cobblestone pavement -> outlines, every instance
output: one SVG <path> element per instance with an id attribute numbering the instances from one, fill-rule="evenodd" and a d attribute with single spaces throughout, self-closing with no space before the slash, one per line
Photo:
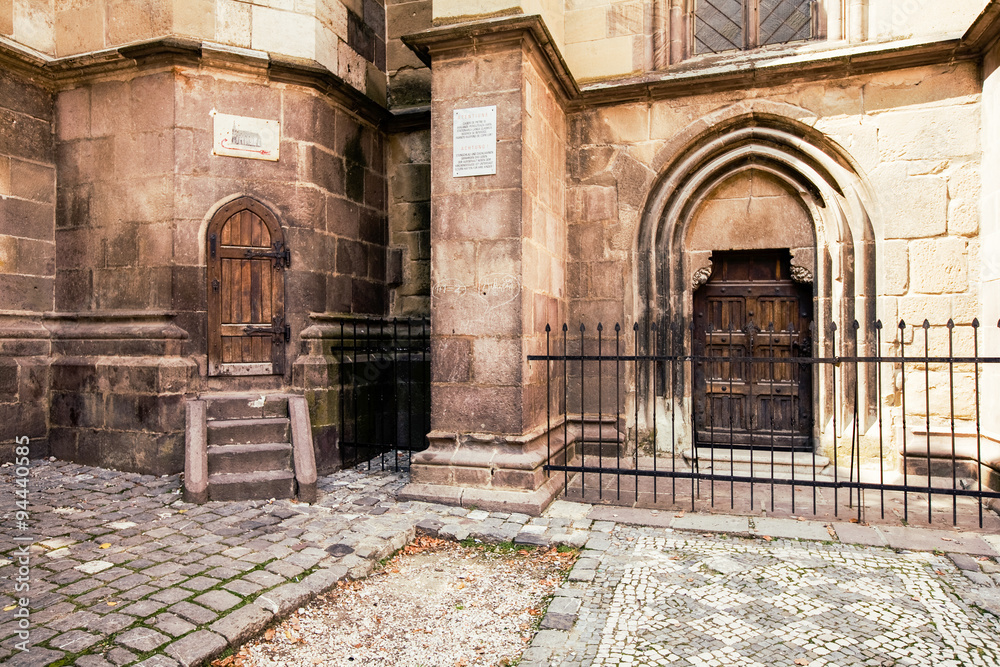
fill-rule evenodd
<path id="1" fill-rule="evenodd" d="M 543 620 L 522 665 L 647 664 L 654 648 L 663 655 L 654 662 L 684 665 L 765 664 L 783 655 L 814 660 L 806 664 L 880 664 L 877 659 L 898 660 L 886 664 L 998 664 L 997 621 L 980 607 L 1000 614 L 1000 568 L 995 561 L 1000 541 L 990 535 L 752 517 L 661 513 L 656 511 L 555 502 L 542 518 L 395 500 L 396 491 L 407 481 L 406 473 L 356 467 L 320 479 L 321 501 L 311 506 L 288 501 L 187 504 L 181 500 L 179 475 L 158 478 L 58 462 L 32 461 L 28 487 L 28 531 L 16 527 L 17 500 L 14 467 L 0 466 L 0 661 L 10 665 L 155 666 L 197 665 L 240 643 L 345 577 L 359 578 L 420 532 L 451 539 L 585 547 L 584 553 Z M 30 598 L 30 637 L 19 637 L 19 597 Z M 14 593 L 27 559 L 29 591 Z"/>
<path id="2" fill-rule="evenodd" d="M 522 666 L 630 665 L 724 666 L 807 665 L 931 665 L 949 667 L 1000 664 L 1000 618 L 976 605 L 998 611 L 996 591 L 982 569 L 997 571 L 995 562 L 971 557 L 829 543 L 689 534 L 658 528 L 618 525 L 608 532 L 607 549 L 584 552 L 565 586 L 557 592 L 541 630 L 526 653 Z"/>

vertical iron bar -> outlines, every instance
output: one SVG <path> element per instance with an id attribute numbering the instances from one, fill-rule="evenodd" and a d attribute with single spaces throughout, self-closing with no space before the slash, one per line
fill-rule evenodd
<path id="1" fill-rule="evenodd" d="M 857 453 L 857 517 L 859 524 L 862 520 L 863 502 L 863 490 L 861 484 L 861 454 L 859 400 L 859 390 L 860 378 L 858 357 L 860 353 L 858 342 L 858 332 L 861 324 L 855 319 L 852 325 L 854 363 L 853 394 L 853 416 L 852 443 L 852 479 L 854 475 L 855 446 Z"/>
<path id="2" fill-rule="evenodd" d="M 774 352 L 773 348 L 774 338 L 774 324 L 772 320 L 768 327 L 769 380 L 770 386 L 769 422 L 770 440 L 770 485 L 771 511 L 774 512 L 775 506 L 774 500 L 775 490 L 775 417 L 774 372 Z M 753 510 L 753 493 L 755 485 L 751 482 L 751 510 Z M 753 469 L 753 452 L 751 448 L 751 477 Z M 794 448 L 793 446 L 792 459 L 792 467 L 794 470 Z M 794 497 L 794 483 L 791 490 Z"/>
<path id="3" fill-rule="evenodd" d="M 738 365 L 733 363 L 733 343 L 732 338 L 734 331 L 732 319 L 730 319 L 728 329 L 728 340 L 727 344 L 728 348 L 729 369 L 728 378 L 728 411 L 730 458 L 731 509 L 734 505 L 733 495 L 734 491 L 732 478 L 734 474 L 733 462 L 734 454 L 734 420 L 733 410 L 735 402 L 733 396 L 733 380 L 735 373 L 734 369 L 738 367 L 741 371 L 742 376 L 748 375 L 742 366 L 742 362 Z M 714 506 L 714 484 L 713 486 L 713 508 Z"/>
<path id="4" fill-rule="evenodd" d="M 676 398 L 675 394 L 676 390 L 676 376 L 675 355 L 678 347 L 674 338 L 676 331 L 676 326 L 671 326 L 669 330 L 668 349 L 670 354 L 669 371 L 669 387 L 671 419 L 671 465 L 672 503 L 676 503 L 676 435 L 675 428 Z M 665 385 L 665 396 L 667 387 Z"/>
<path id="5" fill-rule="evenodd" d="M 621 324 L 616 322 L 615 327 L 615 382 L 616 404 L 615 433 L 616 468 L 620 471 L 616 476 L 616 498 L 620 500 L 621 466 L 620 456 L 622 443 L 620 441 L 618 426 L 621 420 L 620 388 L 621 384 L 620 377 L 620 340 Z"/>
<path id="6" fill-rule="evenodd" d="M 953 526 L 957 524 L 957 491 L 958 487 L 957 472 L 956 437 L 955 424 L 954 368 L 954 320 L 950 318 L 947 323 L 948 335 L 949 376 L 950 422 L 951 448 L 951 465 L 953 481 L 952 491 L 953 503 Z"/>
<path id="7" fill-rule="evenodd" d="M 658 326 L 656 321 L 652 321 L 652 349 L 653 355 L 652 370 L 653 370 L 651 387 L 652 391 L 653 436 L 652 440 L 653 458 L 653 468 L 654 472 L 653 481 L 653 503 L 657 503 L 658 477 L 654 474 L 657 470 L 657 445 L 658 437 L 657 430 L 658 426 L 657 417 L 657 383 L 659 375 L 659 345 Z"/>
<path id="8" fill-rule="evenodd" d="M 905 321 L 901 319 L 898 326 L 900 337 L 900 383 L 901 405 L 902 443 L 903 474 L 904 480 L 904 522 L 908 522 L 908 472 L 907 449 L 906 405 L 905 378 Z"/>
<path id="9" fill-rule="evenodd" d="M 603 471 L 604 465 L 603 460 L 604 456 L 603 447 L 603 345 L 603 323 L 599 321 L 597 329 L 598 333 L 598 444 L 599 493 L 599 499 L 603 499 Z"/>
<path id="10" fill-rule="evenodd" d="M 692 419 L 692 454 L 693 464 L 692 468 L 693 474 L 691 478 L 691 500 L 692 512 L 695 508 L 695 499 L 700 493 L 700 466 L 697 446 L 698 442 L 697 433 L 697 419 Z M 690 349 L 695 353 L 695 340 L 694 336 L 696 329 L 693 320 L 688 327 L 691 338 L 691 345 Z M 697 372 L 696 370 L 699 360 L 692 355 L 691 366 L 691 378 L 696 377 Z M 709 420 L 710 440 L 713 432 L 709 409 L 706 408 L 705 414 L 709 416 Z M 710 393 L 706 390 L 706 402 L 710 405 Z M 711 323 L 707 323 L 707 331 L 711 332 Z M 701 360 L 703 370 L 706 365 L 704 359 Z"/>
<path id="11" fill-rule="evenodd" d="M 834 359 L 832 371 L 833 413 L 832 425 L 833 429 L 833 446 L 835 486 L 834 487 L 834 513 L 835 517 L 839 517 L 839 479 L 838 456 L 838 403 L 837 380 L 837 373 L 840 363 L 838 358 L 836 342 L 836 335 L 837 327 L 836 322 L 831 322 L 830 327 L 830 346 Z"/>
<path id="12" fill-rule="evenodd" d="M 808 375 L 810 380 L 810 386 L 814 385 L 811 381 L 815 375 L 819 380 L 820 365 L 811 363 L 816 356 L 815 346 L 816 334 L 816 326 L 814 321 L 809 323 L 809 354 L 813 359 L 809 359 L 808 367 L 810 371 Z M 812 479 L 813 515 L 817 515 L 817 504 L 818 488 L 816 484 L 817 479 L 816 462 L 816 448 L 812 446 Z M 793 410 L 793 426 L 799 419 L 800 413 L 798 409 Z M 792 482 L 794 491 L 794 465 L 792 471 Z M 799 331 L 797 334 L 800 340 L 803 332 Z M 793 490 L 792 499 L 794 505 L 794 492 Z M 819 403 L 818 396 L 815 404 Z M 808 427 L 813 428 L 812 423 Z M 799 400 L 801 406 L 801 397 Z"/>
<path id="13" fill-rule="evenodd" d="M 580 387 L 581 391 L 580 402 L 581 456 L 581 467 L 585 469 L 585 450 L 586 446 L 585 417 L 586 412 L 585 407 L 585 326 L 581 321 L 580 328 Z M 585 471 L 581 471 L 581 500 L 585 498 Z"/>
<path id="14" fill-rule="evenodd" d="M 546 381 L 546 449 L 547 453 L 546 460 L 547 465 L 552 465 L 551 452 L 551 400 L 552 396 L 550 348 L 550 341 L 551 327 L 548 322 L 545 327 Z M 550 478 L 550 471 L 546 469 L 546 478 Z"/>
<path id="15" fill-rule="evenodd" d="M 979 528 L 983 528 L 983 500 L 981 495 L 983 490 L 982 476 L 981 427 L 980 392 L 979 390 L 978 333 L 980 325 L 978 318 L 974 318 L 972 322 L 974 345 L 974 394 L 976 414 L 977 474 L 979 495 L 978 500 Z M 998 327 L 1000 327 L 1000 321 L 998 321 Z"/>
<path id="16" fill-rule="evenodd" d="M 340 413 L 339 417 L 340 425 L 339 439 L 342 447 L 346 445 L 347 440 L 345 431 L 346 423 L 346 393 L 345 384 L 346 362 L 346 348 L 344 334 L 344 323 L 341 319 L 340 326 L 340 354 L 339 375 L 340 397 Z M 347 452 L 342 452 L 343 456 Z"/>
<path id="17" fill-rule="evenodd" d="M 634 465 L 635 479 L 634 484 L 635 500 L 638 501 L 638 493 L 639 477 L 638 473 L 639 439 L 639 397 L 638 392 L 641 382 L 639 366 L 638 344 L 639 332 L 639 325 L 636 321 L 633 325 L 634 347 L 634 365 L 636 394 L 635 399 L 634 412 L 634 436 L 635 440 L 634 453 Z"/>
<path id="18" fill-rule="evenodd" d="M 352 378 L 353 411 L 354 425 L 354 443 L 356 452 L 361 452 L 359 426 L 357 377 L 358 355 L 358 345 L 357 320 L 353 320 L 353 338 L 352 347 L 354 359 Z M 367 464 L 370 471 L 370 459 Z"/>
<path id="19" fill-rule="evenodd" d="M 931 457 L 931 434 L 930 421 L 929 380 L 929 362 L 925 362 L 925 412 L 926 450 L 928 499 L 928 524 L 932 523 L 932 480 Z M 925 358 L 930 358 L 929 341 L 929 333 L 930 323 L 926 318 L 922 325 L 924 332 L 924 342 Z"/>
<path id="20" fill-rule="evenodd" d="M 563 394 L 562 398 L 563 408 L 564 444 L 564 448 L 563 461 L 564 467 L 568 467 L 571 462 L 569 455 L 568 426 L 568 347 L 567 339 L 568 337 L 568 326 L 565 322 L 562 327 L 563 335 Z M 568 493 L 568 470 L 564 468 L 564 494 Z"/>
<path id="21" fill-rule="evenodd" d="M 392 407 L 394 427 L 393 447 L 392 448 L 394 464 L 394 471 L 398 473 L 399 467 L 400 443 L 398 439 L 399 433 L 399 408 L 397 400 L 397 395 L 399 384 L 398 379 L 399 347 L 398 332 L 398 322 L 397 318 L 392 318 L 392 339 L 390 342 L 392 352 L 393 364 L 392 370 L 393 376 L 393 383 L 391 391 L 393 396 Z"/>
<path id="22" fill-rule="evenodd" d="M 883 427 L 882 404 L 882 370 L 881 347 L 881 336 L 883 325 L 881 320 L 876 320 L 875 324 L 876 336 L 876 369 L 877 391 L 877 421 L 879 432 L 879 462 L 880 484 L 880 504 L 881 518 L 884 519 L 885 515 L 884 464 L 884 446 Z"/>

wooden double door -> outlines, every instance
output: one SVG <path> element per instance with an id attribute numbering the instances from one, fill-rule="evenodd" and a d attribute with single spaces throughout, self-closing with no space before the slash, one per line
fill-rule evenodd
<path id="1" fill-rule="evenodd" d="M 812 289 L 791 279 L 790 253 L 786 251 L 714 252 L 712 277 L 694 293 L 694 352 L 697 359 L 694 365 L 694 418 L 696 447 L 772 448 L 783 450 L 811 450 L 812 424 L 812 365 L 795 359 L 811 356 Z"/>
<path id="2" fill-rule="evenodd" d="M 225 205 L 213 217 L 207 230 L 208 362 L 210 375 L 257 375 L 280 374 L 284 372 L 285 347 L 289 337 L 284 310 L 285 271 L 289 265 L 289 253 L 277 218 L 263 205 L 252 198 L 244 197 Z"/>

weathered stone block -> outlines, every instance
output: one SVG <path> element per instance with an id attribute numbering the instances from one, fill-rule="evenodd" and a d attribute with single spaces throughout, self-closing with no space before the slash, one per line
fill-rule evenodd
<path id="1" fill-rule="evenodd" d="M 89 3 L 70 7 L 61 11 L 57 10 L 55 14 L 55 38 L 58 55 L 63 56 L 97 50 L 105 46 L 104 41 L 105 28 L 104 23 L 104 7 L 99 3 Z"/>
<path id="2" fill-rule="evenodd" d="M 931 237 L 945 233 L 947 224 L 947 187 L 944 179 L 936 176 L 909 176 L 904 161 L 882 165 L 871 174 L 874 191 L 878 193 L 884 216 L 883 237 L 889 239 Z"/>
<path id="3" fill-rule="evenodd" d="M 472 346 L 472 381 L 481 385 L 520 385 L 522 372 L 522 348 L 520 339 L 484 338 L 474 339 Z"/>
<path id="4" fill-rule="evenodd" d="M 153 0 L 110 0 L 108 9 L 107 32 L 110 44 L 122 44 L 171 33 L 171 11 L 174 4 L 167 4 Z"/>
<path id="5" fill-rule="evenodd" d="M 521 387 L 487 387 L 434 384 L 432 388 L 432 428 L 436 430 L 521 434 Z"/>
<path id="6" fill-rule="evenodd" d="M 974 105 L 956 105 L 946 107 L 915 111 L 893 111 L 878 116 L 878 148 L 883 161 L 890 162 L 896 160 L 939 160 L 951 157 L 974 156 L 980 151 L 978 133 L 968 132 L 967 128 L 980 126 L 979 106 Z"/>
<path id="7" fill-rule="evenodd" d="M 922 239 L 911 241 L 909 246 L 910 262 L 912 270 L 912 287 L 916 292 L 926 294 L 958 293 L 966 291 L 969 285 L 968 276 L 967 242 L 960 238 L 942 238 L 940 239 Z"/>

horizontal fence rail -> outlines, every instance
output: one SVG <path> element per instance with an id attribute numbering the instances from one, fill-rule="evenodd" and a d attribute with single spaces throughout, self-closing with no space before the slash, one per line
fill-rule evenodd
<path id="1" fill-rule="evenodd" d="M 339 431 L 342 462 L 345 467 L 366 461 L 370 469 L 373 459 L 378 458 L 383 469 L 408 468 L 412 452 L 426 449 L 430 422 L 430 332 L 428 319 L 391 319 L 374 322 L 364 320 L 340 321 L 340 340 L 333 350 L 339 353 Z"/>
<path id="2" fill-rule="evenodd" d="M 915 521 L 990 524 L 1000 530 L 1000 519 L 983 508 L 1000 498 L 1000 442 L 995 431 L 984 432 L 983 415 L 1000 409 L 998 397 L 984 395 L 984 382 L 1000 388 L 1000 357 L 984 353 L 984 340 L 1000 341 L 1000 323 L 989 332 L 978 322 L 933 326 L 928 320 L 914 326 L 902 321 L 887 327 L 879 320 L 864 328 L 856 321 L 842 331 L 834 322 L 822 328 L 776 330 L 773 324 L 721 329 L 648 325 L 546 328 L 545 354 L 528 355 L 529 363 L 545 363 L 548 474 L 562 474 L 565 496 L 593 502 L 628 502 L 639 506 L 708 509 L 724 502 L 733 510 L 798 514 L 806 512 L 833 519 L 849 512 L 855 522 L 895 515 L 903 524 Z"/>

